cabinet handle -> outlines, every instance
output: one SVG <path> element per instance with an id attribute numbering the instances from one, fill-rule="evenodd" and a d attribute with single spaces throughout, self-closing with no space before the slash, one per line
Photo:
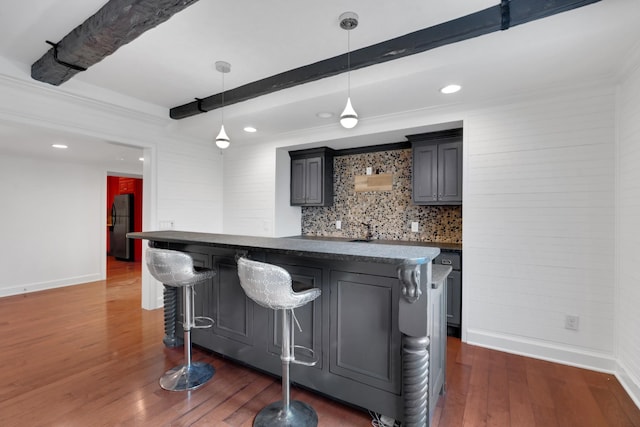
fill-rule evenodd
<path id="1" fill-rule="evenodd" d="M 441 264 L 446 265 L 452 265 L 452 260 L 448 259 L 442 259 L 441 262 Z"/>
<path id="2" fill-rule="evenodd" d="M 448 318 L 452 318 L 455 316 L 448 314 L 447 315 Z"/>
<path id="3" fill-rule="evenodd" d="M 433 194 L 432 198 L 435 199 L 437 199 L 437 195 L 435 194 Z"/>

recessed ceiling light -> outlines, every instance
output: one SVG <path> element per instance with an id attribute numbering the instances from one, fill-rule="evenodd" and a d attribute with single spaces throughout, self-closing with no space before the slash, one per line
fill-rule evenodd
<path id="1" fill-rule="evenodd" d="M 258 130 L 254 127 L 250 126 L 246 126 L 245 128 L 244 126 L 244 131 L 250 133 L 254 133 Z"/>
<path id="2" fill-rule="evenodd" d="M 316 114 L 317 117 L 325 119 L 333 117 L 335 115 L 331 112 L 320 112 Z"/>
<path id="3" fill-rule="evenodd" d="M 446 94 L 450 94 L 455 93 L 461 90 L 461 86 L 456 84 L 450 84 L 440 89 L 441 93 Z"/>
<path id="4" fill-rule="evenodd" d="M 144 161 L 144 157 L 139 157 L 138 161 L 139 160 L 140 161 Z"/>
<path id="5" fill-rule="evenodd" d="M 53 149 L 54 148 L 61 149 L 67 149 L 68 147 L 67 145 L 61 144 L 52 144 Z"/>

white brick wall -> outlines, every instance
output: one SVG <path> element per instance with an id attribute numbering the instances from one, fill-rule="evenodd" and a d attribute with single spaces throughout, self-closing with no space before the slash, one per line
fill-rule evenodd
<path id="1" fill-rule="evenodd" d="M 640 406 L 640 225 L 640 62 L 619 88 L 617 117 L 618 121 L 618 154 L 617 177 L 618 181 L 617 250 L 618 270 L 616 303 L 616 329 L 619 376 L 625 386 L 635 395 L 636 403 Z"/>
<path id="2" fill-rule="evenodd" d="M 232 234 L 266 236 L 271 236 L 273 232 L 274 212 L 276 149 L 274 144 L 239 145 L 235 144 L 224 151 L 224 208 L 223 217 L 225 233 Z"/>
<path id="3" fill-rule="evenodd" d="M 213 142 L 189 142 L 181 140 L 159 142 L 157 150 L 157 224 L 150 229 L 158 229 L 161 221 L 173 221 L 175 229 L 179 230 L 222 233 L 222 194 L 223 180 L 222 157 Z"/>
<path id="4" fill-rule="evenodd" d="M 589 365 L 612 370 L 614 302 L 614 92 L 595 88 L 558 95 L 538 95 L 535 99 L 490 106 L 470 113 L 464 123 L 465 177 L 463 224 L 464 259 L 464 318 L 469 342 L 581 365 Z M 565 315 L 578 315 L 580 319 L 578 332 L 564 329 Z"/>

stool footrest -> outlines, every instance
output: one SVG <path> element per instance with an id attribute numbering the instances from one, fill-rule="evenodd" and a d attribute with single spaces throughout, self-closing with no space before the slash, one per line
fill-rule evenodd
<path id="1" fill-rule="evenodd" d="M 191 327 L 194 329 L 200 329 L 211 328 L 215 322 L 212 318 L 204 316 L 198 316 L 194 317 L 194 325 Z M 198 324 L 199 321 L 205 323 Z"/>
<path id="2" fill-rule="evenodd" d="M 294 350 L 293 357 L 290 361 L 292 363 L 300 365 L 309 366 L 315 366 L 319 360 L 316 356 L 314 350 L 311 349 L 303 346 L 298 345 L 294 345 L 293 348 L 306 351 L 310 353 L 310 361 L 305 361 L 297 359 L 296 360 L 295 352 Z"/>

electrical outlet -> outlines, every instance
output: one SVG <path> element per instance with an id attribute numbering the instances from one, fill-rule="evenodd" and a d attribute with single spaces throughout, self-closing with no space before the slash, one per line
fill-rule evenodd
<path id="1" fill-rule="evenodd" d="M 162 230 L 169 230 L 174 229 L 174 221 L 172 220 L 163 220 L 159 221 L 159 229 Z"/>
<path id="2" fill-rule="evenodd" d="M 577 331 L 579 328 L 579 316 L 573 315 L 566 315 L 565 318 L 565 329 Z"/>
<path id="3" fill-rule="evenodd" d="M 342 228 L 341 220 L 337 220 L 336 223 L 336 229 L 339 230 Z"/>
<path id="4" fill-rule="evenodd" d="M 414 221 L 412 222 L 411 223 L 411 231 L 414 232 L 419 232 L 419 222 L 415 221 Z"/>
<path id="5" fill-rule="evenodd" d="M 366 167 L 366 175 L 372 175 L 372 167 Z"/>

